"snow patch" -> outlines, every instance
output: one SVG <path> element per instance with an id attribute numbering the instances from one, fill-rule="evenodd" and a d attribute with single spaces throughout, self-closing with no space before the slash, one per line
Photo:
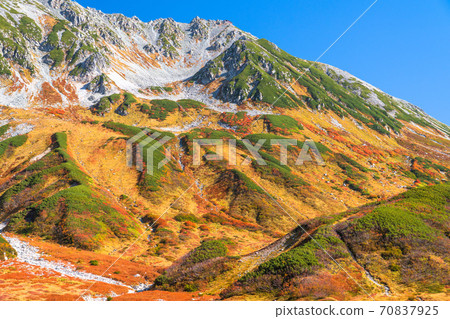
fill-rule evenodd
<path id="1" fill-rule="evenodd" d="M 13 127 L 10 127 L 1 138 L 0 140 L 2 140 L 20 135 L 23 135 L 28 133 L 32 131 L 34 127 L 33 125 L 26 123 L 21 123 Z"/>

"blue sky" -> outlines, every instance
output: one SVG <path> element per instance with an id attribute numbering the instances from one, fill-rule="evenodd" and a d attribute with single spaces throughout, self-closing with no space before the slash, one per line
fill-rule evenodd
<path id="1" fill-rule="evenodd" d="M 446 124 L 450 124 L 450 0 L 409 1 L 405 0 L 379 0 L 373 7 L 320 61 L 333 65 L 347 71 L 392 95 L 407 100 L 423 109 L 429 114 Z M 314 60 L 375 0 L 286 0 L 281 2 L 264 0 L 191 1 L 91 0 L 78 0 L 81 5 L 93 7 L 107 13 L 122 13 L 128 16 L 136 16 L 145 21 L 161 18 L 171 17 L 180 22 L 188 22 L 196 16 L 207 19 L 227 19 L 242 30 L 249 32 L 260 38 L 266 38 L 291 54 L 304 59 Z"/>

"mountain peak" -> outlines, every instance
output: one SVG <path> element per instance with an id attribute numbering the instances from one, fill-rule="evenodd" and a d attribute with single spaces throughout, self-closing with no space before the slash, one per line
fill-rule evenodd
<path id="1" fill-rule="evenodd" d="M 195 17 L 191 20 L 190 24 L 199 23 L 203 22 L 204 21 L 206 20 L 202 19 L 198 16 L 197 16 Z"/>
<path id="2" fill-rule="evenodd" d="M 80 104 L 89 107 L 104 94 L 126 90 L 138 95 L 149 87 L 170 85 L 178 82 L 183 83 L 180 94 L 189 94 L 193 89 L 186 84 L 193 79 L 197 85 L 205 85 L 216 89 L 195 94 L 217 106 L 224 103 L 231 103 L 239 106 L 246 103 L 271 105 L 276 102 L 275 107 L 289 108 L 306 107 L 331 110 L 341 117 L 350 116 L 360 123 L 365 123 L 383 134 L 398 133 L 402 125 L 400 120 L 428 125 L 449 133 L 448 127 L 431 118 L 418 108 L 402 100 L 393 98 L 370 85 L 336 68 L 322 64 L 314 64 L 315 68 L 309 68 L 307 62 L 288 54 L 269 41 L 257 38 L 237 28 L 228 20 L 206 20 L 196 16 L 188 23 L 180 23 L 171 18 L 161 18 L 144 24 L 138 17 L 127 17 L 122 14 L 106 14 L 94 9 L 85 8 L 70 0 L 40 0 L 40 2 L 18 1 L 17 11 L 12 11 L 13 3 L 6 0 L 4 7 L 0 7 L 0 13 L 5 16 L 17 16 L 14 22 L 5 20 L 6 29 L 0 31 L 3 56 L 0 60 L 0 67 L 4 77 L 9 76 L 23 82 L 31 81 L 22 72 L 25 68 L 32 74 L 30 90 L 11 89 L 0 98 L 0 102 L 16 107 L 26 107 L 55 100 L 60 105 Z M 57 100 L 41 98 L 44 83 L 60 96 Z M 54 86 L 52 82 L 65 80 L 75 93 L 70 95 Z M 91 82 L 101 76 L 109 81 L 104 88 L 93 91 L 85 88 L 96 87 Z M 20 15 L 30 16 L 32 20 L 27 28 L 17 32 Z M 349 99 L 344 92 L 351 92 L 353 99 Z M 297 75 L 306 72 L 307 76 L 302 78 Z"/>

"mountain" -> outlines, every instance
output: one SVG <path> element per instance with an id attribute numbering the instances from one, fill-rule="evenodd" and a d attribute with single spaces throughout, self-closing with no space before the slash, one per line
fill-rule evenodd
<path id="1" fill-rule="evenodd" d="M 179 23 L 169 18 L 146 22 L 116 14 L 106 14 L 67 0 L 4 0 L 0 5 L 0 252 L 1 299 L 73 300 L 79 297 L 136 300 L 211 298 L 216 299 L 318 299 L 363 300 L 448 299 L 448 183 L 450 172 L 450 128 L 416 106 L 388 94 L 336 67 L 296 58 L 265 39 L 259 39 L 227 22 L 195 18 L 189 23 Z M 219 153 L 214 146 L 203 148 L 200 166 L 193 163 L 194 139 L 221 139 L 226 147 L 221 160 L 209 161 L 205 156 Z M 142 170 L 127 166 L 127 140 L 137 135 L 144 146 Z M 296 163 L 299 155 L 313 140 L 324 163 Z M 278 140 L 290 141 L 286 166 L 280 159 L 281 147 L 272 143 Z M 257 152 L 266 165 L 261 165 L 243 140 L 262 144 Z M 230 163 L 229 145 L 236 139 L 236 164 Z M 151 165 L 146 152 L 155 145 L 160 146 Z M 172 159 L 163 167 L 157 165 L 169 151 Z M 167 141 L 163 146 L 148 138 L 154 134 Z M 71 281 L 62 287 L 60 274 L 69 274 Z M 118 256 L 121 261 L 108 268 Z M 96 281 L 91 287 L 86 278 Z"/>
<path id="2" fill-rule="evenodd" d="M 128 18 L 120 14 L 105 14 L 97 10 L 83 7 L 72 1 L 35 1 L 26 2 L 6 1 L 1 6 L 1 25 L 2 73 L 5 80 L 2 92 L 2 104 L 14 107 L 38 105 L 72 104 L 88 106 L 101 96 L 125 90 L 143 98 L 154 96 L 151 88 L 180 82 L 179 96 L 194 96 L 203 101 L 209 100 L 210 95 L 219 100 L 212 104 L 231 103 L 240 105 L 248 100 L 258 104 L 272 104 L 276 101 L 276 107 L 289 108 L 302 105 L 333 110 L 340 116 L 349 115 L 366 124 L 373 119 L 377 129 L 397 132 L 401 126 L 398 119 L 438 128 L 448 135 L 448 127 L 432 119 L 418 108 L 406 102 L 387 95 L 372 86 L 333 67 L 321 64 L 312 65 L 307 61 L 293 57 L 266 40 L 257 38 L 240 30 L 227 21 L 214 21 L 195 18 L 188 24 L 176 22 L 172 19 L 160 19 L 145 23 L 135 17 Z M 207 94 L 191 82 L 211 88 Z M 371 105 L 373 109 L 367 108 L 364 103 Z M 12 80 L 14 84 L 8 83 L 7 79 Z M 359 111 L 363 116 L 354 112 Z"/>
<path id="3" fill-rule="evenodd" d="M 16 87 L 2 92 L 2 103 L 16 107 L 40 104 L 76 104 L 81 103 L 88 106 L 91 101 L 108 92 L 127 90 L 137 93 L 139 89 L 144 90 L 152 86 L 158 86 L 171 82 L 184 80 L 197 72 L 204 62 L 216 57 L 238 39 L 255 38 L 239 30 L 227 21 L 210 21 L 194 18 L 189 24 L 176 22 L 172 19 L 160 19 L 145 24 L 137 18 L 128 18 L 120 14 L 109 15 L 94 9 L 84 8 L 72 1 L 9 1 L 3 2 L 0 9 L 1 21 L 2 74 L 16 83 Z"/>

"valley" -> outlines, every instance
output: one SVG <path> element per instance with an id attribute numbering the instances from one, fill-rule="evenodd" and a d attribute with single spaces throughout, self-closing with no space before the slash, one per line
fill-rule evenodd
<path id="1" fill-rule="evenodd" d="M 449 274 L 450 128 L 411 103 L 398 99 L 335 67 L 294 57 L 265 39 L 259 39 L 226 21 L 195 18 L 189 23 L 179 23 L 170 18 L 146 22 L 116 14 L 106 14 L 67 0 L 4 1 L 0 5 L 0 210 L 0 300 L 448 300 Z M 193 161 L 197 140 L 216 140 L 225 145 L 222 152 L 212 144 L 200 147 L 199 166 Z M 297 162 L 303 148 L 312 142 L 317 149 L 310 159 L 320 156 L 323 161 Z M 286 151 L 286 164 L 279 158 Z M 167 157 L 166 165 L 157 165 Z"/>

